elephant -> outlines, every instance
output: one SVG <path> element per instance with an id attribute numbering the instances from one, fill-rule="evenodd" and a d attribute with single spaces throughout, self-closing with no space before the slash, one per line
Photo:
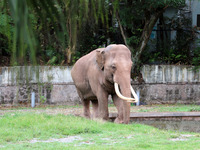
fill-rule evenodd
<path id="1" fill-rule="evenodd" d="M 131 76 L 130 78 L 132 63 L 131 56 L 131 52 L 125 45 L 121 44 L 113 44 L 103 48 L 99 48 L 90 52 L 90 53 L 80 58 L 73 66 L 71 71 L 71 75 L 73 80 L 79 96 L 83 104 L 83 113 L 84 117 L 89 118 L 99 118 L 105 120 L 109 120 L 108 103 L 108 96 L 111 95 L 113 100 L 113 102 L 117 109 L 118 114 L 114 122 L 128 124 L 130 120 L 130 102 L 137 102 L 138 98 L 135 92 L 131 86 Z M 93 111 L 91 115 L 90 111 L 90 103 L 91 101 Z M 131 97 L 131 93 L 133 94 L 134 98 Z"/>

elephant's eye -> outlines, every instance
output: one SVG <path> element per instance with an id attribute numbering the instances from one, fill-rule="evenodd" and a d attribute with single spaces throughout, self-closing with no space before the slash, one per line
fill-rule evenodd
<path id="1" fill-rule="evenodd" d="M 114 65 L 115 64 L 111 65 L 111 68 L 114 70 L 116 70 L 116 66 Z"/>

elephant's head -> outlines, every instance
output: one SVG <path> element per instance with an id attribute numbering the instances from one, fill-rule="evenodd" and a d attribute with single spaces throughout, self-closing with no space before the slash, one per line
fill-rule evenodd
<path id="1" fill-rule="evenodd" d="M 131 53 L 129 49 L 126 46 L 122 45 L 109 45 L 109 46 L 103 49 L 97 49 L 96 60 L 99 67 L 104 73 L 105 80 L 106 80 L 115 85 L 115 91 L 118 96 L 118 97 L 129 102 L 137 102 L 138 100 L 137 96 L 135 92 L 132 88 L 130 82 L 130 76 L 132 64 L 131 57 Z M 131 92 L 135 98 L 136 99 L 131 98 Z"/>

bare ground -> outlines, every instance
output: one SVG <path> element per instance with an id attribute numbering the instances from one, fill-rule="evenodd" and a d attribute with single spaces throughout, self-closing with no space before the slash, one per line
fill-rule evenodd
<path id="1" fill-rule="evenodd" d="M 82 106 L 78 107 L 72 107 L 66 106 L 66 109 L 65 106 L 59 107 L 61 106 L 55 106 L 51 107 L 47 106 L 40 106 L 35 108 L 27 107 L 28 106 L 24 107 L 1 107 L 0 105 L 0 115 L 3 115 L 8 112 L 31 112 L 40 113 L 44 113 L 52 115 L 59 114 L 69 115 L 82 116 L 83 109 Z M 138 112 L 139 109 L 147 109 L 151 107 L 141 106 L 132 106 L 131 108 L 131 112 Z M 112 106 L 114 107 L 109 107 L 109 113 L 112 113 L 117 112 L 117 111 L 116 107 Z M 92 108 L 90 108 L 91 110 L 92 113 Z"/>

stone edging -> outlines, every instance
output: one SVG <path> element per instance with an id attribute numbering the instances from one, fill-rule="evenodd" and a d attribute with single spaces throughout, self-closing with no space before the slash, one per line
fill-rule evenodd
<path id="1" fill-rule="evenodd" d="M 157 120 L 155 119 L 164 118 L 162 119 L 167 118 L 169 121 L 171 117 L 172 118 L 174 119 L 172 120 L 176 120 L 173 118 L 177 118 L 177 120 L 183 119 L 184 117 L 184 120 L 190 120 L 194 119 L 196 120 L 200 120 L 200 112 L 138 112 L 134 113 L 131 113 L 130 116 L 131 120 L 140 119 L 152 119 L 150 120 L 154 119 Z M 117 116 L 117 114 L 115 113 L 111 113 L 110 112 L 109 117 L 111 120 L 116 118 Z"/>

